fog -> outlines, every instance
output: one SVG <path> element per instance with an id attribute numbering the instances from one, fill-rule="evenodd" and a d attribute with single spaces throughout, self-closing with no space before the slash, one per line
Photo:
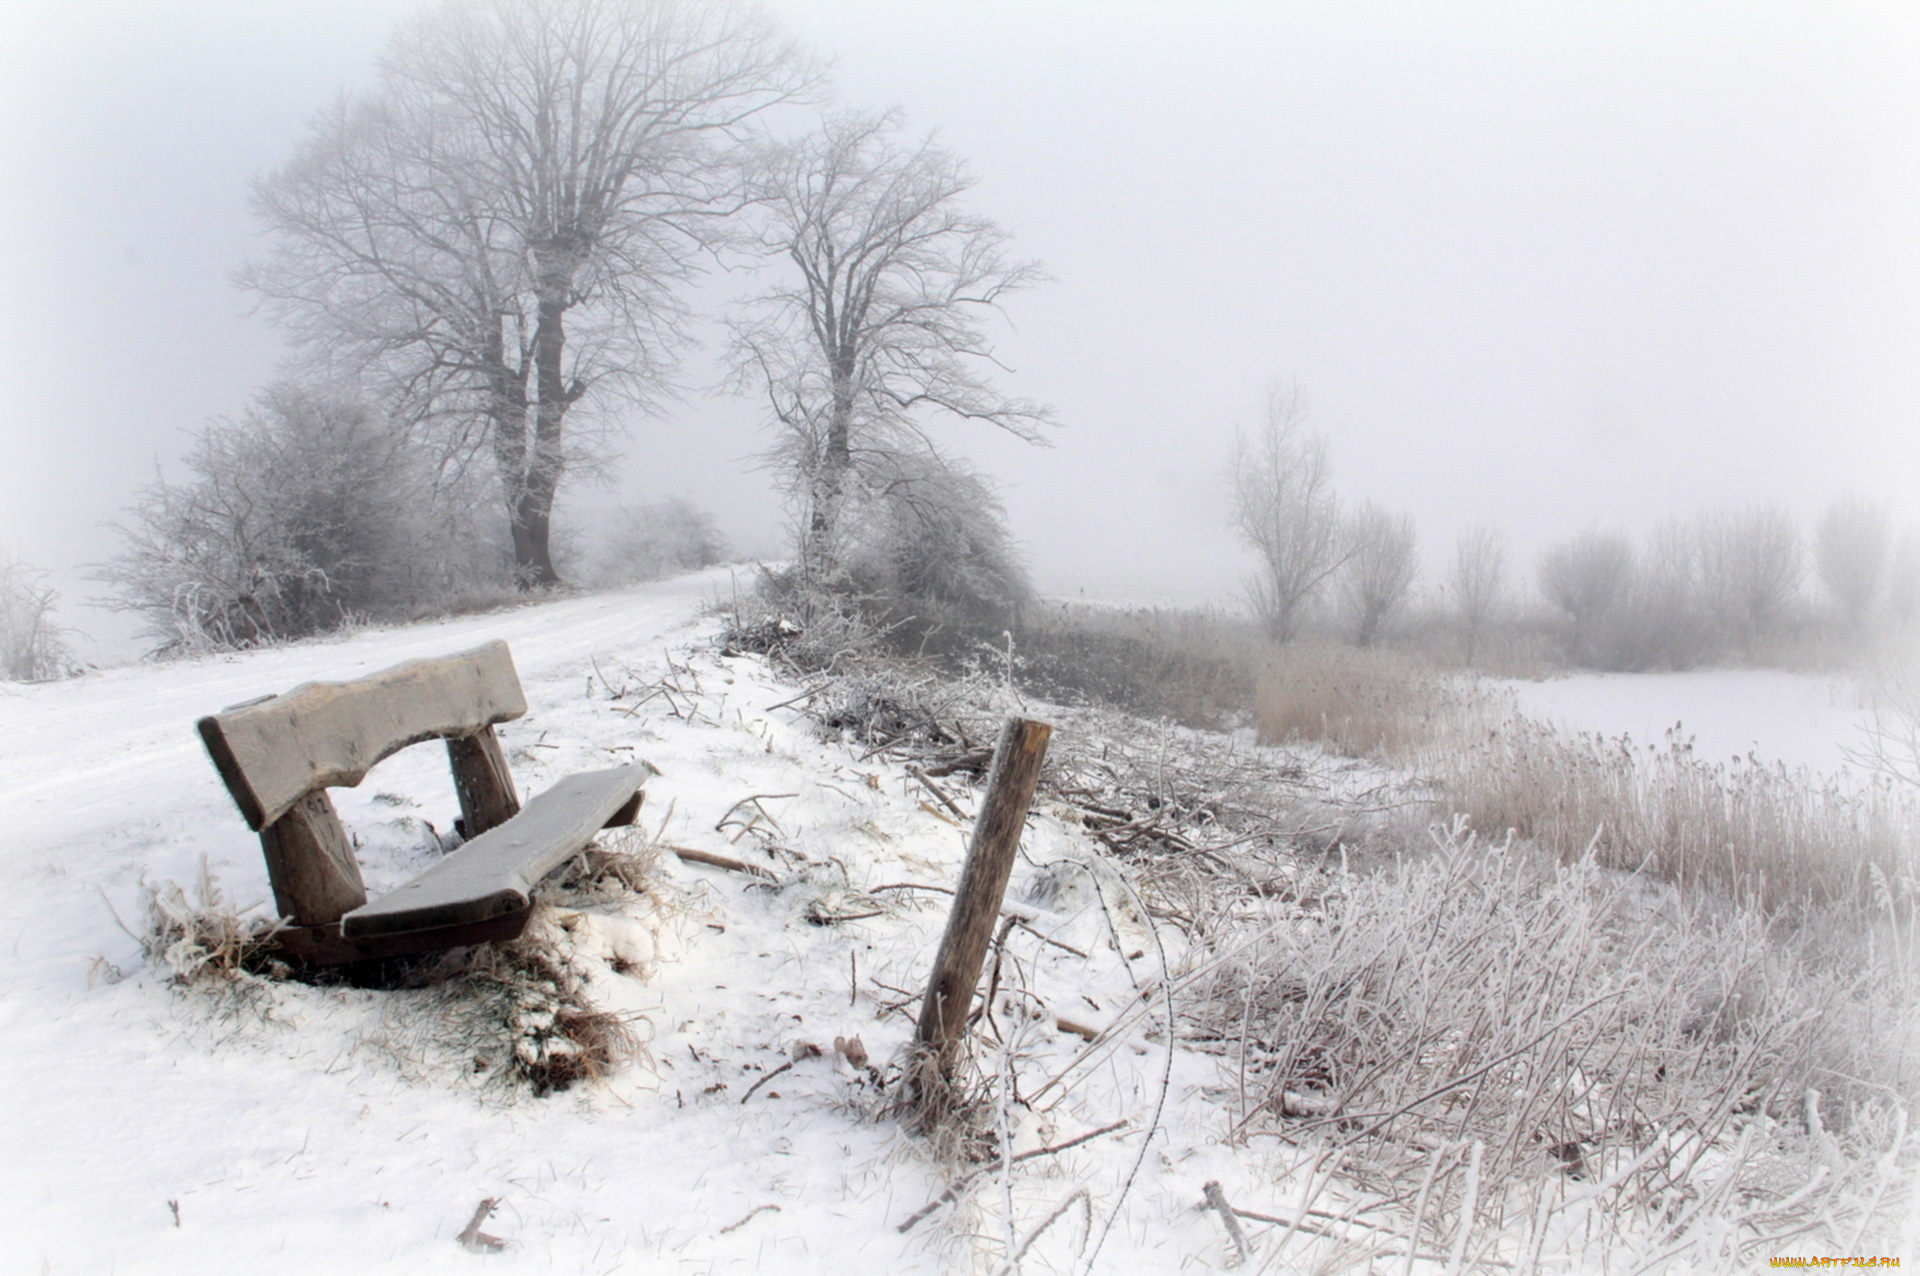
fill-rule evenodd
<path id="1" fill-rule="evenodd" d="M 1903 5 L 1522 4 L 952 4 L 784 0 L 769 6 L 803 41 L 838 58 L 837 93 L 850 105 L 898 105 L 978 171 L 972 207 L 1002 222 L 1055 279 L 1010 301 L 997 346 L 1006 390 L 1052 403 L 1061 422 L 1046 450 L 943 422 L 940 439 L 996 473 L 1042 588 L 1112 598 L 1231 601 L 1248 563 L 1224 521 L 1226 451 L 1276 377 L 1300 382 L 1331 445 L 1339 491 L 1413 512 L 1429 562 L 1472 520 L 1498 523 L 1526 562 L 1544 540 L 1595 525 L 1637 531 L 1657 517 L 1719 503 L 1782 502 L 1804 521 L 1848 489 L 1920 518 L 1920 34 L 1920 17 Z M 287 157 L 309 114 L 369 72 L 389 29 L 413 5 L 390 3 L 13 3 L 0 12 L 1 374 L 12 392 L 0 435 L 0 544 L 56 574 L 66 620 L 113 648 L 127 627 L 86 607 L 85 565 L 115 552 L 108 523 L 207 418 L 236 413 L 276 368 L 279 342 L 228 277 L 255 250 L 247 184 Z M 696 352 L 667 413 L 629 422 L 619 493 L 686 496 L 713 509 L 743 551 L 779 553 L 785 520 L 768 480 L 746 462 L 765 442 L 753 405 L 712 392 L 715 370 Z"/>

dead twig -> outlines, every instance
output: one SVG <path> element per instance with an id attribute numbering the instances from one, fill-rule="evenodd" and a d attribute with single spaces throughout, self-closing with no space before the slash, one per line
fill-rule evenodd
<path id="1" fill-rule="evenodd" d="M 1007 1166 L 1066 1151 L 1131 1125 L 1130 1119 L 1122 1119 L 1057 1144 L 1049 1145 L 1017 1154 L 1010 1158 L 1001 1157 L 964 1175 L 936 1198 L 897 1226 L 897 1232 L 904 1234 L 942 1206 L 957 1199 L 958 1195 L 980 1177 L 997 1172 Z"/>
<path id="2" fill-rule="evenodd" d="M 755 828 L 763 821 L 784 836 L 784 830 L 762 804 L 764 800 L 792 799 L 800 795 L 793 793 L 767 793 L 749 795 L 730 806 L 713 828 L 715 832 L 723 832 L 730 822 L 739 826 L 743 834 Z M 756 814 L 744 821 L 734 819 L 734 813 L 751 804 Z M 737 841 L 739 834 L 733 840 Z"/>
<path id="3" fill-rule="evenodd" d="M 820 1047 L 809 1042 L 799 1042 L 795 1044 L 792 1058 L 759 1078 L 741 1098 L 740 1102 L 743 1106 L 753 1094 L 774 1078 L 789 1070 L 802 1060 L 821 1056 L 823 1052 Z"/>
<path id="4" fill-rule="evenodd" d="M 906 769 L 909 774 L 932 794 L 952 816 L 963 824 L 969 819 L 966 815 L 945 790 L 931 779 L 919 766 L 910 764 Z"/>
<path id="5" fill-rule="evenodd" d="M 458 1243 L 471 1252 L 480 1253 L 500 1252 L 507 1248 L 507 1241 L 481 1231 L 481 1224 L 487 1220 L 500 1202 L 500 1198 L 483 1198 L 479 1204 L 467 1225 L 457 1236 Z"/>
<path id="6" fill-rule="evenodd" d="M 715 1235 L 725 1235 L 742 1227 L 763 1212 L 780 1212 L 782 1207 L 777 1204 L 770 1203 L 757 1206 L 737 1221 L 719 1230 Z"/>
<path id="7" fill-rule="evenodd" d="M 1247 1261 L 1251 1254 L 1247 1240 L 1233 1209 L 1224 1195 L 1223 1189 L 1217 1180 L 1209 1180 L 1204 1185 L 1205 1208 L 1213 1209 L 1221 1218 L 1236 1251 L 1236 1256 L 1229 1265 L 1237 1266 Z"/>

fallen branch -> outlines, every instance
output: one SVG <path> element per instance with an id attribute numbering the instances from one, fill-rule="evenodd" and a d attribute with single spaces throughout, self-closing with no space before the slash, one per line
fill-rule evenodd
<path id="1" fill-rule="evenodd" d="M 683 861 L 697 863 L 777 881 L 777 875 L 770 869 L 743 861 L 723 854 L 673 845 L 666 845 L 662 848 L 670 851 Z"/>

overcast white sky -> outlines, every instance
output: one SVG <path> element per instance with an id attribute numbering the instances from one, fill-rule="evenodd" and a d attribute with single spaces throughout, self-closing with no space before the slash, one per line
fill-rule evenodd
<path id="1" fill-rule="evenodd" d="M 902 106 L 979 171 L 974 206 L 1005 223 L 1057 281 L 1014 301 L 1000 344 L 1009 389 L 1054 403 L 1063 425 L 1044 452 L 976 435 L 963 447 L 1005 479 L 1010 512 L 1044 586 L 1184 599 L 1231 596 L 1245 563 L 1224 527 L 1224 458 L 1234 430 L 1253 422 L 1270 379 L 1299 378 L 1332 445 L 1340 490 L 1413 511 L 1430 557 L 1473 519 L 1501 523 L 1526 556 L 1548 538 L 1599 524 L 1637 530 L 1657 516 L 1715 502 L 1782 501 L 1809 520 L 1829 497 L 1852 488 L 1920 518 L 1920 15 L 1911 4 L 1485 3 L 878 3 L 871 0 L 778 0 L 770 6 L 802 39 L 839 58 L 838 89 L 849 103 Z M 247 182 L 286 157 L 307 115 L 360 77 L 407 3 L 353 1 L 0 0 L 0 376 L 11 392 L 0 425 L 0 544 L 56 572 L 77 605 L 80 566 L 114 551 L 104 524 L 208 417 L 234 413 L 273 372 L 277 343 L 226 278 L 251 250 Z M 665 419 L 632 422 L 625 487 L 639 494 L 683 493 L 714 508 L 745 549 L 774 550 L 781 520 L 763 481 L 739 463 L 760 445 L 751 406 L 693 394 Z"/>

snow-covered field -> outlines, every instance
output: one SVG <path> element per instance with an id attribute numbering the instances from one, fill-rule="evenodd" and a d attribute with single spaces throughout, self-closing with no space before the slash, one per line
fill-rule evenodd
<path id="1" fill-rule="evenodd" d="M 1692 738 L 1697 755 L 1723 764 L 1736 757 L 1831 774 L 1847 769 L 1846 749 L 1861 747 L 1871 717 L 1866 693 L 1852 676 L 1757 669 L 1632 674 L 1580 673 L 1538 681 L 1502 681 L 1526 714 L 1571 731 L 1630 737 L 1637 743 L 1663 746 L 1671 729 L 1677 739 Z"/>
<path id="2" fill-rule="evenodd" d="M 616 593 L 246 654 L 108 671 L 71 682 L 0 689 L 0 818 L 9 888 L 0 901 L 0 1048 L 8 1062 L 0 1106 L 0 1198 L 7 1202 L 0 1270 L 30 1272 L 297 1270 L 758 1271 L 932 1271 L 971 1267 L 980 1217 L 943 1208 L 903 1235 L 897 1227 L 943 1190 L 939 1170 L 831 1042 L 858 1034 L 877 1063 L 907 1041 L 917 991 L 944 921 L 944 896 L 862 889 L 899 882 L 951 883 L 963 850 L 963 829 L 929 811 L 902 771 L 810 734 L 760 660 L 717 656 L 702 605 L 730 588 L 724 570 Z M 192 725 L 199 715 L 309 679 L 353 677 L 411 658 L 460 650 L 497 636 L 511 643 L 532 711 L 501 732 L 523 792 L 617 756 L 658 766 L 641 822 L 667 842 L 744 856 L 779 870 L 780 889 L 669 858 L 652 901 L 629 916 L 574 918 L 579 951 L 642 957 L 626 974 L 603 962 L 591 979 L 595 1000 L 630 1017 L 646 1043 L 645 1057 L 611 1079 L 541 1099 L 507 1089 L 435 1036 L 428 995 L 277 984 L 234 1004 L 172 988 L 118 922 L 138 929 L 142 881 L 194 886 L 204 863 L 227 896 L 246 904 L 268 896 L 261 855 L 203 754 Z M 1013 1146 L 1025 1150 L 1127 1119 L 1128 1129 L 1029 1164 L 990 1194 L 1026 1230 L 1085 1187 L 1093 1223 L 1075 1204 L 1031 1251 L 1027 1271 L 1059 1270 L 1126 1198 L 1101 1252 L 1102 1271 L 1172 1271 L 1224 1262 L 1225 1232 L 1195 1207 L 1209 1178 L 1251 1208 L 1276 1208 L 1278 1184 L 1254 1154 L 1215 1147 L 1219 1121 L 1202 1091 L 1220 1080 L 1211 1059 L 1171 1051 L 1136 988 L 1155 977 L 1161 959 L 1113 880 L 1093 874 L 1102 899 L 1037 914 L 1041 928 L 1088 959 L 1015 931 L 1023 984 L 1046 999 L 1028 1023 L 1006 1022 L 1026 1075 L 1066 1075 L 1034 1113 L 1011 1116 Z M 427 853 L 423 819 L 445 828 L 456 808 L 441 749 L 405 750 L 336 798 L 376 892 L 412 873 Z M 1050 861 L 1090 859 L 1078 832 L 1043 810 L 1030 825 L 1014 896 Z M 502 1201 L 486 1230 L 512 1242 L 500 1255 L 466 1253 L 454 1239 L 484 1197 Z M 777 831 L 763 839 L 714 829 L 735 802 L 760 793 Z M 1054 1027 L 1050 1010 L 1105 1027 L 1134 1008 L 1133 1022 L 1096 1051 Z M 671 652 L 692 722 L 633 692 L 666 672 Z M 747 1090 L 802 1042 L 824 1048 L 748 1098 Z"/>

